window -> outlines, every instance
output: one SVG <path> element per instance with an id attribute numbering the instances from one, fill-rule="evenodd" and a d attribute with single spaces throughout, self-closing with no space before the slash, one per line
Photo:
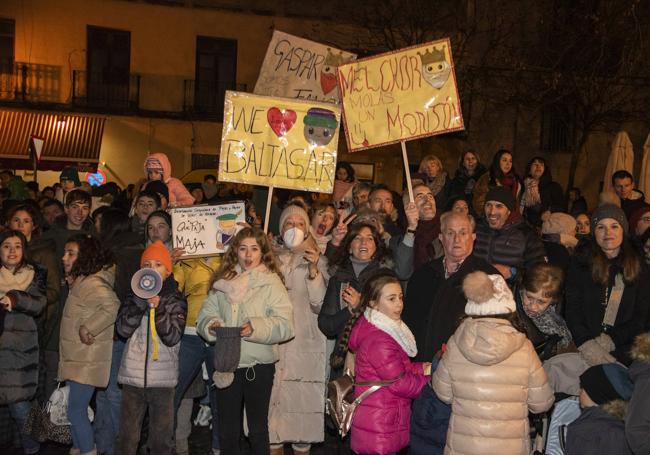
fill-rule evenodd
<path id="1" fill-rule="evenodd" d="M 568 152 L 572 150 L 573 130 L 573 125 L 572 116 L 569 110 L 566 106 L 553 106 L 549 106 L 542 111 L 541 128 L 540 149 L 544 151 L 553 152 Z"/>
<path id="2" fill-rule="evenodd" d="M 98 27 L 88 26 L 87 31 L 87 59 L 86 92 L 88 104 L 103 107 L 128 107 L 130 79 L 130 32 L 119 30 Z"/>
<path id="3" fill-rule="evenodd" d="M 15 21 L 12 19 L 0 18 L 0 73 L 13 73 L 14 55 L 15 25 Z"/>
<path id="4" fill-rule="evenodd" d="M 194 108 L 196 112 L 215 116 L 218 121 L 223 121 L 223 109 L 226 90 L 235 90 L 236 84 L 237 41 L 233 40 L 217 38 L 197 36 L 196 71 L 194 93 Z"/>

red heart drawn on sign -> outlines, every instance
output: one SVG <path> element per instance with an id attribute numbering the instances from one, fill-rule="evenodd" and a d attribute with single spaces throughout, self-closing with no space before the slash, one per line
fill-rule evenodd
<path id="1" fill-rule="evenodd" d="M 267 113 L 267 120 L 272 129 L 278 137 L 283 137 L 292 127 L 297 119 L 297 115 L 295 111 L 289 109 L 281 110 L 275 107 L 271 107 Z"/>
<path id="2" fill-rule="evenodd" d="M 335 73 L 330 73 L 323 71 L 321 73 L 321 79 L 320 81 L 323 92 L 326 95 L 332 91 L 336 87 L 337 81 Z"/>

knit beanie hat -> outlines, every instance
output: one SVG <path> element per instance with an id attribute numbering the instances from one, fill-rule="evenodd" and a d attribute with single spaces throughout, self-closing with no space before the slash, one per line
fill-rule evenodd
<path id="1" fill-rule="evenodd" d="M 296 215 L 301 217 L 304 219 L 306 228 L 308 231 L 310 224 L 310 220 L 309 216 L 305 210 L 301 207 L 294 204 L 290 204 L 283 210 L 280 216 L 279 227 L 280 232 L 284 224 L 287 219 L 291 216 Z M 307 234 L 307 232 L 304 233 Z"/>
<path id="2" fill-rule="evenodd" d="M 158 180 L 156 181 L 150 181 L 146 183 L 145 188 L 146 191 L 153 192 L 159 195 L 164 197 L 169 202 L 169 192 L 168 187 L 163 181 Z"/>
<path id="3" fill-rule="evenodd" d="M 636 230 L 639 222 L 644 215 L 650 211 L 650 205 L 646 205 L 634 211 L 629 220 L 629 227 L 632 233 L 636 235 Z"/>
<path id="4" fill-rule="evenodd" d="M 75 187 L 81 186 L 81 184 L 78 173 L 77 168 L 72 166 L 69 166 L 64 168 L 61 172 L 60 177 L 60 181 L 65 180 L 70 180 L 74 181 Z"/>
<path id="5" fill-rule="evenodd" d="M 620 399 L 627 401 L 631 398 L 634 387 L 629 375 L 628 369 L 617 363 L 612 363 L 593 366 L 586 370 L 580 377 L 580 385 L 594 402 L 599 405 L 615 400 Z"/>
<path id="6" fill-rule="evenodd" d="M 476 271 L 467 275 L 463 282 L 463 290 L 468 300 L 465 309 L 465 313 L 469 316 L 483 316 L 505 314 L 517 311 L 514 298 L 503 277 L 499 274 L 489 275 L 481 271 Z"/>
<path id="7" fill-rule="evenodd" d="M 612 204 L 602 204 L 595 209 L 591 216 L 591 232 L 594 236 L 596 226 L 601 220 L 609 218 L 616 220 L 621 226 L 623 228 L 624 234 L 628 235 L 628 221 L 624 212 L 620 207 Z"/>
<path id="8" fill-rule="evenodd" d="M 511 190 L 505 186 L 497 186 L 492 188 L 487 192 L 485 200 L 486 202 L 491 201 L 495 201 L 499 202 L 503 204 L 512 212 L 515 208 L 516 202 Z"/>
<path id="9" fill-rule="evenodd" d="M 542 224 L 542 234 L 563 234 L 575 236 L 576 230 L 576 219 L 572 216 L 566 213 L 558 212 L 553 213 L 545 212 L 542 216 L 543 223 Z"/>
<path id="10" fill-rule="evenodd" d="M 157 260 L 161 262 L 165 267 L 168 272 L 171 273 L 173 268 L 171 256 L 169 252 L 161 240 L 157 240 L 154 242 L 145 249 L 141 257 L 140 266 L 142 267 L 145 261 L 152 260 Z"/>
<path id="11" fill-rule="evenodd" d="M 234 378 L 234 374 L 239 364 L 240 359 L 241 343 L 241 327 L 217 327 L 212 329 L 217 339 L 214 349 L 214 356 L 213 358 L 215 371 L 213 375 L 213 380 L 217 388 L 225 388 L 232 384 Z"/>

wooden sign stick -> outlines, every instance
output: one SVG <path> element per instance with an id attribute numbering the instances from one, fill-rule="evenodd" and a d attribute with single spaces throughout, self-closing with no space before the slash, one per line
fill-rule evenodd
<path id="1" fill-rule="evenodd" d="M 270 214 L 272 200 L 273 188 L 275 187 L 271 186 L 269 187 L 268 188 L 268 194 L 267 198 L 265 214 L 264 221 L 264 234 L 268 233 L 268 229 Z"/>
<path id="2" fill-rule="evenodd" d="M 406 141 L 400 141 L 402 152 L 405 171 L 407 182 L 407 186 L 409 194 L 409 198 L 410 202 L 414 202 L 413 192 L 412 187 L 410 171 L 407 153 L 406 148 Z"/>

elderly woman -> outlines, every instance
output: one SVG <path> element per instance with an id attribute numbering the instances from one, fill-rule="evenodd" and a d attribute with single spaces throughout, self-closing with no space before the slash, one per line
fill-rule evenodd
<path id="1" fill-rule="evenodd" d="M 269 431 L 272 454 L 283 454 L 283 443 L 291 443 L 294 453 L 308 453 L 312 444 L 324 441 L 324 410 L 326 354 L 326 338 L 318 329 L 318 317 L 326 290 L 329 277 L 327 270 L 327 260 L 323 257 L 310 228 L 310 220 L 306 211 L 299 205 L 289 204 L 280 215 L 280 232 L 285 246 L 278 254 L 281 272 L 284 277 L 296 322 L 293 339 L 280 345 L 269 411 Z"/>
<path id="2" fill-rule="evenodd" d="M 594 211 L 591 218 L 591 230 L 593 237 L 590 247 L 578 251 L 572 260 L 567 279 L 566 294 L 567 299 L 566 316 L 568 325 L 583 357 L 590 366 L 617 361 L 630 364 L 629 352 L 634 338 L 643 331 L 648 312 L 648 302 L 650 298 L 650 276 L 628 238 L 628 222 L 623 210 L 613 204 L 603 204 Z"/>
<path id="3" fill-rule="evenodd" d="M 427 155 L 421 160 L 418 172 L 414 179 L 420 179 L 430 188 L 436 200 L 436 205 L 439 207 L 445 207 L 450 190 L 450 180 L 447 174 L 443 169 L 442 161 L 434 155 Z"/>

